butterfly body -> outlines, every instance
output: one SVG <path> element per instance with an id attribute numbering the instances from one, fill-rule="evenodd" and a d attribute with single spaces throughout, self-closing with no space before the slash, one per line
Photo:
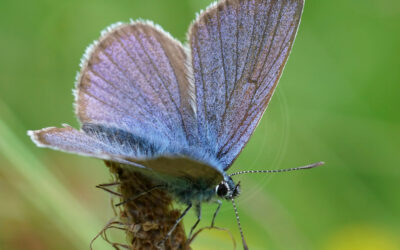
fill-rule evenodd
<path id="1" fill-rule="evenodd" d="M 182 147 L 170 145 L 166 142 L 135 135 L 121 129 L 88 123 L 82 125 L 82 129 L 85 133 L 118 149 L 124 156 L 120 156 L 120 160 L 133 161 L 140 167 L 133 171 L 138 171 L 152 178 L 155 184 L 168 191 L 178 201 L 185 204 L 204 202 L 208 202 L 216 198 L 216 187 L 221 181 L 230 179 L 214 157 L 206 152 L 202 152 L 201 148 Z"/>

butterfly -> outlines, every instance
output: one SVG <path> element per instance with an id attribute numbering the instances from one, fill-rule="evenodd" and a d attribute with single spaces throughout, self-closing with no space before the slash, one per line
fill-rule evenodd
<path id="1" fill-rule="evenodd" d="M 149 173 L 153 179 L 169 192 L 177 201 L 187 205 L 176 225 L 194 205 L 198 215 L 197 225 L 200 219 L 201 203 L 215 201 L 218 205 L 212 224 L 221 205 L 220 198 L 232 201 L 236 213 L 244 248 L 247 249 L 234 200 L 240 193 L 240 186 L 233 181 L 232 176 L 243 173 L 278 172 L 309 168 L 322 165 L 318 163 L 302 167 L 280 170 L 243 171 L 228 175 L 227 171 L 232 165 L 252 135 L 269 103 L 289 55 L 297 32 L 304 4 L 303 0 L 223 0 L 209 6 L 205 11 L 201 12 L 189 28 L 187 44 L 183 45 L 160 27 L 148 21 L 136 21 L 114 24 L 102 32 L 100 39 L 88 48 L 81 62 L 81 70 L 77 77 L 74 93 L 76 114 L 81 124 L 80 130 L 67 125 L 61 128 L 52 127 L 27 132 L 38 146 L 125 164 L 135 169 Z M 173 227 L 166 237 L 172 233 Z"/>

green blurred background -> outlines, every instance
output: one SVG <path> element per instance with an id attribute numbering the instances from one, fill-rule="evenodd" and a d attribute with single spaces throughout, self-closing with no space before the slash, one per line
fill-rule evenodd
<path id="1" fill-rule="evenodd" d="M 326 161 L 326 166 L 308 171 L 259 176 L 240 176 L 243 192 L 238 202 L 243 228 L 251 249 L 391 250 L 400 249 L 400 115 L 400 2 L 396 0 L 307 0 L 301 26 L 289 61 L 267 112 L 251 140 L 231 170 L 288 168 L 322 160 Z M 197 12 L 212 2 L 208 0 L 176 0 L 60 1 L 42 0 L 22 1 L 0 0 L 0 249 L 88 249 L 90 241 L 113 215 L 108 194 L 95 188 L 96 184 L 108 182 L 112 179 L 102 161 L 37 148 L 26 135 L 26 130 L 60 125 L 66 123 L 77 126 L 72 107 L 73 97 L 71 93 L 80 58 L 88 44 L 99 37 L 99 32 L 111 23 L 140 18 L 153 20 L 180 40 L 185 42 L 185 31 Z M 226 234 L 211 230 L 200 235 L 193 244 L 193 249 L 232 249 L 232 243 Z M 232 207 L 226 202 L 217 220 L 217 226 L 230 228 L 236 237 L 240 249 L 240 240 Z M 209 225 L 215 205 L 204 205 L 203 226 Z M 95 244 L 95 249 L 113 249 L 100 239 Z M 192 212 L 184 221 L 188 229 L 195 220 Z M 122 241 L 122 235 L 112 234 L 113 240 Z"/>

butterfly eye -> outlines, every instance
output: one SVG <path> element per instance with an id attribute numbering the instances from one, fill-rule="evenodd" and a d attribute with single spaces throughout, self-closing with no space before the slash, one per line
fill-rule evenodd
<path id="1" fill-rule="evenodd" d="M 225 197 L 228 193 L 229 189 L 226 183 L 223 183 L 219 184 L 216 188 L 216 192 L 219 197 Z"/>

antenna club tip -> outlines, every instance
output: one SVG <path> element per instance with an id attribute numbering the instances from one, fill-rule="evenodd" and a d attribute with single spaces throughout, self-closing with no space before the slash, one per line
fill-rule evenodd
<path id="1" fill-rule="evenodd" d="M 323 161 L 319 161 L 321 162 L 317 162 L 303 167 L 300 167 L 301 170 L 301 168 L 306 169 L 310 169 L 324 165 L 326 163 Z"/>

